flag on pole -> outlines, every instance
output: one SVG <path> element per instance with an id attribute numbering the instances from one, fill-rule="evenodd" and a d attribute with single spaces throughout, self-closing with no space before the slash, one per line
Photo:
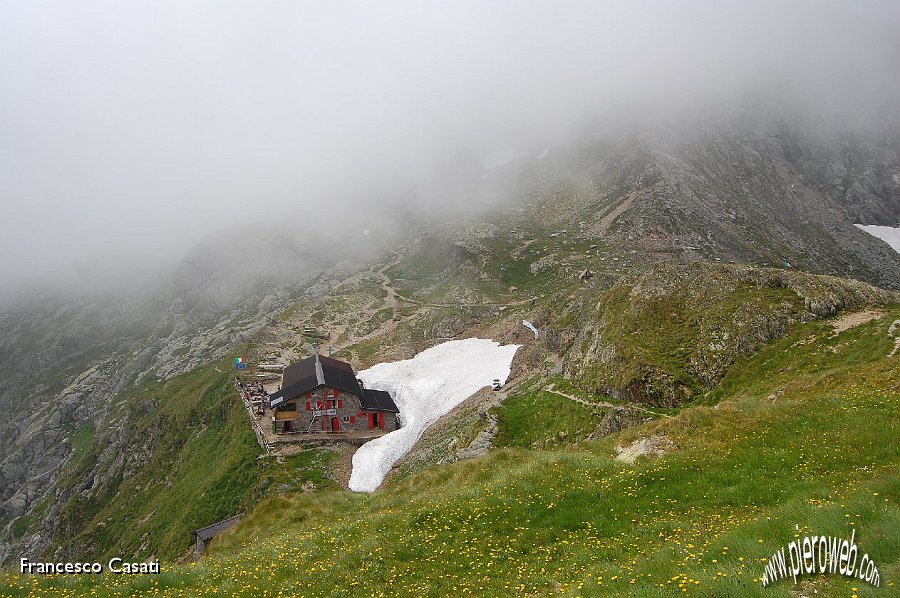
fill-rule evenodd
<path id="1" fill-rule="evenodd" d="M 242 357 L 236 357 L 235 360 L 235 367 L 240 370 L 245 369 L 247 365 L 246 360 Z"/>

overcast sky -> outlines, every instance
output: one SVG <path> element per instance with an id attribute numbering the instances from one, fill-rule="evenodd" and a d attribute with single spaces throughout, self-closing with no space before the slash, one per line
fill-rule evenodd
<path id="1" fill-rule="evenodd" d="M 589 117 L 615 119 L 618 106 L 696 105 L 785 81 L 847 104 L 876 100 L 900 79 L 900 2 L 570 2 L 430 2 L 172 1 L 3 1 L 0 5 L 0 200 L 2 207 L 0 290 L 10 290 L 29 277 L 51 277 L 91 263 L 112 271 L 126 264 L 170 263 L 202 237 L 251 213 L 280 217 L 290 207 L 299 213 L 325 203 L 337 209 L 358 209 L 367 189 L 414 182 L 462 147 L 484 152 L 514 148 L 528 151 L 564 139 Z"/>

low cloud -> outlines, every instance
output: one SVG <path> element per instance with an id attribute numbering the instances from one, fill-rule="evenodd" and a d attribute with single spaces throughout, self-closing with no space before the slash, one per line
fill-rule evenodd
<path id="1" fill-rule="evenodd" d="M 300 235 L 309 219 L 340 218 L 341 214 L 402 213 L 403 201 L 418 214 L 472 204 L 467 194 L 435 193 L 431 176 L 468 154 L 477 165 L 500 151 L 540 152 L 543 147 L 634 119 L 659 118 L 736 104 L 751 98 L 802 98 L 802 105 L 830 114 L 877 116 L 896 104 L 900 67 L 900 7 L 894 2 L 488 2 L 426 3 L 210 2 L 4 2 L 0 8 L 0 192 L 3 198 L 0 280 L 7 291 L 28 281 L 94 277 L 169 268 L 204 236 L 244 221 L 292 224 Z"/>

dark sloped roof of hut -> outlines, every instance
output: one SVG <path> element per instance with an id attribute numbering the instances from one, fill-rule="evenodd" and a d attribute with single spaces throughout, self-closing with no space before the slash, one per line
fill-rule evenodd
<path id="1" fill-rule="evenodd" d="M 361 399 L 362 408 L 368 410 L 374 410 L 398 413 L 400 412 L 390 394 L 386 391 L 370 389 L 364 389 Z"/>
<path id="2" fill-rule="evenodd" d="M 280 397 L 289 400 L 320 386 L 325 385 L 345 391 L 363 397 L 363 391 L 349 363 L 316 354 L 284 369 L 283 388 L 272 395 L 273 402 Z"/>

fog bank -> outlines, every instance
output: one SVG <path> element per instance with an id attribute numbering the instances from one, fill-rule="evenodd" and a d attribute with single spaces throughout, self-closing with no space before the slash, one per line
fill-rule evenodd
<path id="1" fill-rule="evenodd" d="M 895 2 L 460 2 L 456 3 L 390 2 L 109 2 L 8 1 L 0 4 L 0 188 L 4 225 L 0 243 L 0 297 L 27 282 L 123 280 L 170 268 L 204 236 L 246 220 L 293 224 L 300 235 L 308 220 L 340 222 L 342 215 L 398 214 L 396 227 L 405 226 L 403 204 L 420 214 L 476 207 L 470 194 L 434 190 L 461 152 L 480 164 L 503 150 L 537 154 L 544 147 L 638 120 L 698 114 L 748 101 L 794 99 L 806 110 L 850 119 L 879 118 L 896 105 L 900 68 L 900 5 Z"/>

